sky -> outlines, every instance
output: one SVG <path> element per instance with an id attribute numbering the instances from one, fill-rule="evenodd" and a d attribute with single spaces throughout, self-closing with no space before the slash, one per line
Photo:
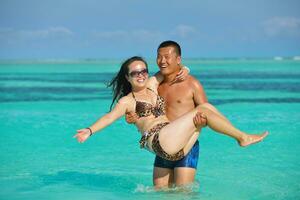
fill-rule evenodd
<path id="1" fill-rule="evenodd" d="M 158 45 L 165 40 L 175 40 L 182 46 L 182 56 L 186 58 L 213 58 L 236 57 L 251 57 L 300 56 L 300 0 L 168 0 L 111 0 L 107 1 L 101 0 L 0 0 L 0 59 L 77 59 L 126 58 L 130 56 L 137 55 L 149 58 L 155 58 Z"/>

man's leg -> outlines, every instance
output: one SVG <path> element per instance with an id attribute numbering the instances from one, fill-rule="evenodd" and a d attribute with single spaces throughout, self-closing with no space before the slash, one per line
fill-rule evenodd
<path id="1" fill-rule="evenodd" d="M 176 167 L 174 170 L 174 178 L 176 186 L 181 186 L 189 184 L 194 182 L 196 173 L 196 169 L 187 167 Z"/>
<path id="2" fill-rule="evenodd" d="M 198 164 L 199 150 L 199 141 L 197 140 L 190 151 L 183 159 L 176 161 L 172 161 L 166 160 L 158 156 L 156 156 L 154 164 L 153 177 L 153 183 L 156 188 L 160 188 L 173 186 L 173 184 L 180 185 L 185 185 L 193 182 L 195 178 L 197 165 Z"/>
<path id="3" fill-rule="evenodd" d="M 174 173 L 173 169 L 164 168 L 158 167 L 154 167 L 153 172 L 153 183 L 156 189 L 166 188 L 172 186 L 174 183 Z"/>
<path id="4" fill-rule="evenodd" d="M 154 163 L 153 176 L 153 183 L 155 187 L 155 188 L 159 189 L 160 188 L 170 187 L 174 185 L 174 167 L 176 163 L 176 161 L 172 161 L 166 160 L 156 155 Z"/>
<path id="5" fill-rule="evenodd" d="M 189 184 L 193 182 L 194 182 L 195 178 L 199 155 L 199 141 L 197 140 L 188 154 L 182 159 L 178 161 L 177 162 L 174 169 L 174 181 L 176 185 L 177 186 L 181 186 Z"/>

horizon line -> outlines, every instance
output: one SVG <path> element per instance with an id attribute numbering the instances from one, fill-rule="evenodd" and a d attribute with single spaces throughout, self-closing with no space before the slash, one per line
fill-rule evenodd
<path id="1" fill-rule="evenodd" d="M 30 62 L 34 61 L 41 62 L 66 62 L 79 61 L 85 62 L 106 61 L 118 61 L 126 59 L 124 58 L 4 58 L 0 58 L 0 62 Z M 252 56 L 246 57 L 248 56 L 232 57 L 190 57 L 182 58 L 183 62 L 185 60 L 279 60 L 277 61 L 284 60 L 300 60 L 300 56 L 296 55 L 298 56 L 262 56 L 256 57 Z M 156 60 L 156 58 L 150 57 L 142 57 L 148 60 Z"/>

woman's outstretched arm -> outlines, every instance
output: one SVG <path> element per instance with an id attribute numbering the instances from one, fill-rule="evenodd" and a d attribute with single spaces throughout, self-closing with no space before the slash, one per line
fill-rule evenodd
<path id="1" fill-rule="evenodd" d="M 93 124 L 90 127 L 78 130 L 77 129 L 77 134 L 74 135 L 74 138 L 77 138 L 78 142 L 83 142 L 92 134 L 96 133 L 96 132 L 101 130 L 112 123 L 125 114 L 128 108 L 129 103 L 128 105 L 129 100 L 127 96 L 121 98 L 111 112 L 110 112 L 106 114 L 100 118 Z"/>

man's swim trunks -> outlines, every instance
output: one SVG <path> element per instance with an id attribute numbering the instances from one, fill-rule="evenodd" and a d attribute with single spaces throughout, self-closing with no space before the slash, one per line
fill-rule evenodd
<path id="1" fill-rule="evenodd" d="M 199 153 L 199 142 L 198 139 L 188 154 L 180 160 L 176 161 L 172 161 L 166 160 L 158 156 L 156 156 L 154 164 L 155 167 L 166 168 L 173 169 L 177 167 L 182 167 L 195 168 L 196 170 L 198 161 Z"/>

